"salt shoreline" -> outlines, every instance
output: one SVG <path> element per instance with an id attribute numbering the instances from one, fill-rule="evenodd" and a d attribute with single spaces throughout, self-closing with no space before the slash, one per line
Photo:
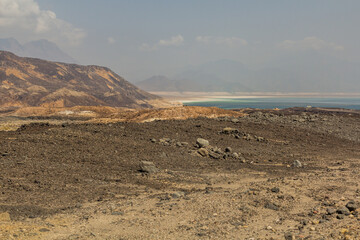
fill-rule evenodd
<path id="1" fill-rule="evenodd" d="M 212 93 L 208 92 L 186 92 L 182 93 L 178 92 L 151 92 L 151 93 L 162 97 L 166 100 L 170 102 L 174 102 L 187 103 L 191 102 L 220 101 L 223 99 L 230 99 L 261 98 L 314 98 L 360 98 L 360 93 L 265 93 L 261 92 L 253 93 L 249 93 L 241 92 L 232 94 L 224 92 L 216 92 Z"/>

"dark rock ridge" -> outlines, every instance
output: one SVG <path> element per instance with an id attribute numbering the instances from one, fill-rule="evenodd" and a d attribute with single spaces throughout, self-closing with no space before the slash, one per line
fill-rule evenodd
<path id="1" fill-rule="evenodd" d="M 156 96 L 141 90 L 134 86 L 106 67 L 94 66 L 85 66 L 46 61 L 40 59 L 19 57 L 10 52 L 0 51 L 0 106 L 40 106 L 69 107 L 81 105 L 84 106 L 100 106 L 123 107 L 135 108 L 148 107 L 152 107 L 150 102 L 160 98 Z"/>

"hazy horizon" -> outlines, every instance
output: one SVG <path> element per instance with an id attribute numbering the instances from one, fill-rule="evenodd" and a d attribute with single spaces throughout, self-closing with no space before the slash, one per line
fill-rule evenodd
<path id="1" fill-rule="evenodd" d="M 21 44 L 33 40 L 44 39 L 54 42 L 62 49 L 81 64 L 107 66 L 131 82 L 137 82 L 155 75 L 177 76 L 184 70 L 225 59 L 240 63 L 252 70 L 287 68 L 299 65 L 309 62 L 314 66 L 312 74 L 318 76 L 329 68 L 329 74 L 333 75 L 330 69 L 338 67 L 337 73 L 353 79 L 347 85 L 358 84 L 358 73 L 346 73 L 344 69 L 357 69 L 360 64 L 359 32 L 356 25 L 359 20 L 360 1 L 351 0 L 339 1 L 332 0 L 306 1 L 249 1 L 228 0 L 224 1 L 206 0 L 192 1 L 116 1 L 80 0 L 76 1 L 34 0 L 0 0 L 0 38 L 15 37 Z M 313 56 L 319 56 L 315 62 Z M 327 84 L 325 78 L 321 84 Z M 317 63 L 322 70 L 317 70 Z"/>

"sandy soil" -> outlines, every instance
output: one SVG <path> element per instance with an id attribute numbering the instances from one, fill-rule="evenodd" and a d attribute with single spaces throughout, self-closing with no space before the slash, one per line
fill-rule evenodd
<path id="1" fill-rule="evenodd" d="M 210 119 L 203 117 L 184 120 L 166 120 L 141 123 L 137 122 L 99 123 L 73 123 L 65 118 L 54 120 L 63 122 L 53 125 L 51 118 L 32 124 L 25 125 L 14 131 L 0 131 L 0 239 L 260 239 L 360 239 L 360 217 L 359 213 L 360 189 L 360 113 L 355 111 L 332 111 L 293 109 L 280 111 L 260 111 L 249 110 L 233 117 L 222 116 Z M 147 169 L 141 161 L 151 161 L 154 165 Z M 209 147 L 203 142 L 199 138 L 209 140 Z"/>

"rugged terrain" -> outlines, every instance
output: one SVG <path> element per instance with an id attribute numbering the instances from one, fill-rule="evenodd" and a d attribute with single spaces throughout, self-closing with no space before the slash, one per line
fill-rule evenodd
<path id="1" fill-rule="evenodd" d="M 1 121 L 34 121 L 38 122 L 21 126 L 15 131 L 0 131 L 0 239 L 331 239 L 360 239 L 360 217 L 359 213 L 360 189 L 360 112 L 354 111 L 315 109 L 292 109 L 277 111 L 244 110 L 237 112 L 225 111 L 218 115 L 216 110 L 212 110 L 211 118 L 193 116 L 189 119 L 185 116 L 191 109 L 178 108 L 184 115 L 183 119 L 161 120 L 155 119 L 169 117 L 177 110 L 165 110 L 133 112 L 122 122 L 76 118 L 70 116 L 41 118 L 2 117 Z"/>
<path id="2" fill-rule="evenodd" d="M 152 101 L 161 101 L 160 98 L 137 88 L 109 69 L 105 67 L 93 66 L 85 66 L 46 61 L 40 59 L 19 57 L 9 52 L 4 51 L 0 51 L 0 107 L 23 107 L 32 106 L 55 107 L 92 106 L 102 106 L 119 107 L 136 108 L 153 107 Z"/>

